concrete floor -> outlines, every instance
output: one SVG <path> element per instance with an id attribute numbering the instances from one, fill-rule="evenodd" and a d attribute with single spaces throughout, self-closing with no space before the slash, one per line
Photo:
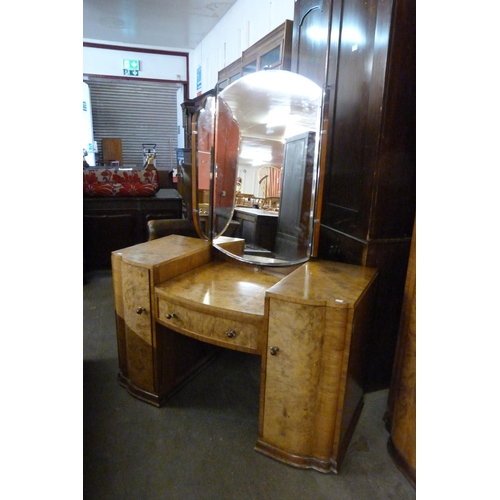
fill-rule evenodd
<path id="1" fill-rule="evenodd" d="M 315 471 L 298 469 L 279 463 L 254 451 L 258 430 L 259 380 L 260 358 L 252 355 L 224 350 L 220 356 L 160 409 L 133 398 L 117 381 L 118 369 L 111 272 L 102 271 L 89 274 L 83 291 L 84 415 L 84 499 L 89 500 L 319 500 L 404 500 L 416 498 L 416 493 L 389 456 L 386 447 L 388 434 L 382 419 L 386 406 L 387 390 L 367 394 L 364 409 L 339 474 L 323 474 Z"/>

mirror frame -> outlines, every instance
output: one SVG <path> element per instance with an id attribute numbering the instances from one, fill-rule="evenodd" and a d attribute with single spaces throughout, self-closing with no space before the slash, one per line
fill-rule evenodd
<path id="1" fill-rule="evenodd" d="M 213 159 L 214 147 L 214 142 L 212 137 L 210 151 L 208 202 L 209 208 L 205 215 L 200 207 L 204 202 L 200 201 L 199 194 L 200 176 L 199 174 L 200 170 L 198 154 L 200 138 L 199 121 L 200 116 L 207 115 L 212 121 L 212 131 L 211 136 L 215 137 L 215 114 L 209 112 L 207 108 L 207 104 L 216 103 L 217 93 L 216 88 L 204 94 L 202 102 L 200 102 L 197 110 L 193 113 L 191 121 L 192 146 L 192 214 L 195 228 L 200 238 L 209 241 L 213 241 L 213 173 L 214 163 Z M 206 216 L 203 225 L 201 218 Z"/>
<path id="2" fill-rule="evenodd" d="M 254 73 L 241 78 L 221 91 L 217 92 L 217 87 L 205 93 L 198 109 L 191 117 L 192 141 L 192 193 L 193 203 L 192 208 L 194 224 L 200 238 L 209 241 L 222 252 L 237 260 L 249 263 L 267 266 L 286 266 L 295 265 L 309 260 L 313 255 L 314 244 L 316 239 L 315 214 L 317 210 L 317 196 L 319 184 L 319 171 L 320 163 L 322 114 L 324 98 L 323 90 L 312 81 L 300 75 L 282 70 L 270 70 L 270 71 Z M 254 256 L 242 256 L 231 253 L 222 247 L 217 245 L 217 237 L 223 234 L 227 229 L 233 217 L 236 206 L 236 186 L 238 178 L 238 160 L 232 173 L 234 177 L 233 188 L 229 196 L 232 202 L 228 214 L 228 218 L 221 230 L 217 230 L 216 200 L 218 168 L 218 162 L 220 147 L 219 134 L 219 112 L 222 101 L 231 112 L 231 107 L 224 101 L 224 93 L 236 85 L 242 85 L 242 81 L 260 73 L 266 75 L 270 73 L 280 73 L 280 78 L 284 75 L 294 75 L 290 78 L 302 80 L 313 87 L 315 93 L 310 101 L 314 103 L 315 115 L 315 126 L 304 130 L 309 133 L 314 131 L 314 152 L 308 151 L 309 157 L 308 161 L 313 161 L 312 169 L 304 167 L 312 178 L 310 182 L 311 187 L 307 236 L 309 250 L 305 256 L 294 258 L 261 258 Z M 205 215 L 200 207 L 205 200 L 200 200 L 200 164 L 209 157 L 209 171 L 208 210 Z M 283 185 L 291 179 L 286 180 L 286 175 L 284 169 L 285 143 L 283 149 L 283 161 L 281 165 Z M 202 135 L 208 133 L 210 146 L 208 151 L 206 146 L 200 155 L 199 146 L 205 144 L 207 138 Z M 243 136 L 238 128 L 239 135 L 237 151 L 241 152 Z M 238 120 L 232 115 L 233 121 L 238 125 Z M 239 159 L 239 152 L 235 157 Z"/>

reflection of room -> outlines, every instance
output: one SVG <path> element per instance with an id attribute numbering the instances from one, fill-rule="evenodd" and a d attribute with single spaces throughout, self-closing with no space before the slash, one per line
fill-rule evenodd
<path id="1" fill-rule="evenodd" d="M 260 196 L 266 199 L 269 198 L 279 198 L 281 193 L 281 168 L 273 166 L 264 166 L 258 169 L 257 176 L 259 184 L 259 192 Z"/>
<path id="2" fill-rule="evenodd" d="M 277 262 L 288 261 L 292 263 L 307 259 L 311 254 L 313 231 L 311 214 L 314 210 L 314 190 L 318 158 L 317 128 L 319 124 L 321 97 L 321 88 L 311 81 L 288 71 L 266 71 L 247 75 L 224 89 L 217 95 L 207 95 L 199 99 L 197 111 L 190 117 L 192 134 L 193 152 L 194 172 L 207 171 L 207 161 L 211 161 L 214 219 L 206 224 L 204 233 L 207 237 L 225 234 L 242 238 L 245 242 L 244 256 L 256 255 Z M 245 184 L 240 174 L 255 165 L 254 193 L 243 192 Z M 196 225 L 201 226 L 200 216 L 203 200 L 199 198 L 201 177 L 198 182 L 197 212 L 193 213 Z M 231 233 L 225 231 L 231 221 L 233 225 Z M 227 211 L 234 206 L 234 212 Z"/>

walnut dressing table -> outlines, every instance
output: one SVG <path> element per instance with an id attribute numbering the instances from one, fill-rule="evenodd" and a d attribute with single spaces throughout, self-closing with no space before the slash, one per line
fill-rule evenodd
<path id="1" fill-rule="evenodd" d="M 376 270 L 333 262 L 312 260 L 303 264 L 281 268 L 262 267 L 229 259 L 208 241 L 173 235 L 112 252 L 112 262 L 119 361 L 119 381 L 132 395 L 158 407 L 211 360 L 220 347 L 261 355 L 261 387 L 259 429 L 256 450 L 279 461 L 299 467 L 312 468 L 321 472 L 337 472 L 362 408 L 363 392 L 361 379 L 364 338 L 369 328 L 376 289 Z M 242 252 L 243 240 L 222 237 L 217 244 Z"/>

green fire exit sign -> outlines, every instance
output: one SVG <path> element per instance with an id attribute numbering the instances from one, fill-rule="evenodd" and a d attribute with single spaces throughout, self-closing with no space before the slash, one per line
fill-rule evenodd
<path id="1" fill-rule="evenodd" d="M 128 59 L 124 59 L 123 62 L 123 74 L 126 76 L 138 76 L 139 72 L 139 60 Z"/>

